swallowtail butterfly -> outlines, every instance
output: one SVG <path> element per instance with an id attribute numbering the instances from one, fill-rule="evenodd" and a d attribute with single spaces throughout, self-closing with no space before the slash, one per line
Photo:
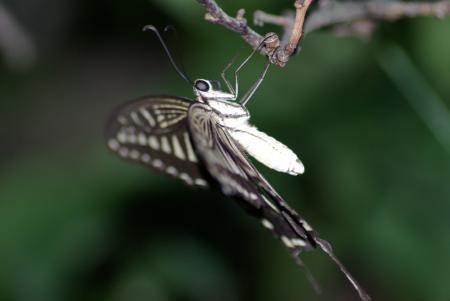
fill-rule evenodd
<path id="1" fill-rule="evenodd" d="M 296 155 L 286 146 L 275 139 L 260 131 L 249 123 L 250 115 L 245 105 L 258 87 L 268 70 L 269 63 L 267 63 L 261 76 L 241 101 L 236 101 L 238 89 L 237 74 L 250 57 L 236 69 L 234 89 L 222 72 L 222 77 L 230 92 L 221 91 L 218 82 L 205 79 L 198 79 L 192 82 L 195 99 L 191 99 L 174 96 L 148 96 L 133 100 L 116 110 L 107 127 L 107 144 L 110 150 L 125 159 L 139 163 L 149 168 L 179 179 L 188 185 L 207 188 L 219 187 L 224 195 L 234 198 L 245 208 L 248 213 L 258 218 L 264 227 L 270 230 L 288 249 L 298 263 L 303 265 L 298 257 L 301 252 L 320 248 L 335 262 L 358 292 L 362 300 L 370 300 L 370 298 L 335 256 L 329 243 L 319 237 L 318 233 L 295 211 L 291 208 L 254 166 L 249 159 L 249 155 L 272 169 L 294 175 L 303 173 L 304 167 Z M 152 26 L 148 26 L 160 39 L 177 71 L 187 79 L 174 62 L 165 44 L 157 30 Z"/>

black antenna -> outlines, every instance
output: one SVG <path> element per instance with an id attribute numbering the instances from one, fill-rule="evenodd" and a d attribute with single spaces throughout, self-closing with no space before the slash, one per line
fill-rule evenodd
<path id="1" fill-rule="evenodd" d="M 183 57 L 177 56 L 179 57 L 178 64 L 179 68 L 184 75 L 188 78 L 190 83 L 193 84 L 193 82 L 186 71 L 185 65 L 184 64 Z M 173 25 L 167 25 L 164 29 L 164 31 L 165 33 L 171 30 L 172 31 L 174 32 L 175 36 L 175 40 L 179 45 L 180 43 L 180 41 L 178 33 L 176 29 Z M 177 54 L 176 52 L 175 54 Z"/>
<path id="2" fill-rule="evenodd" d="M 151 30 L 156 34 L 162 45 L 170 61 L 177 72 L 184 80 L 192 84 L 193 84 L 193 82 L 178 66 L 174 60 L 165 42 L 156 27 L 152 25 L 148 25 L 144 26 L 143 31 Z"/>

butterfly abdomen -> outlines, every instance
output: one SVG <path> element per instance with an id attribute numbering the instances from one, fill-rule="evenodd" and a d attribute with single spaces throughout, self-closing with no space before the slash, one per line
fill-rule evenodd
<path id="1" fill-rule="evenodd" d="M 277 171 L 295 175 L 302 174 L 304 171 L 304 167 L 302 163 L 294 152 L 286 146 L 272 137 L 260 131 L 255 127 L 248 124 L 242 124 L 242 125 L 234 128 L 230 128 L 230 134 L 240 145 L 247 153 L 263 164 Z"/>

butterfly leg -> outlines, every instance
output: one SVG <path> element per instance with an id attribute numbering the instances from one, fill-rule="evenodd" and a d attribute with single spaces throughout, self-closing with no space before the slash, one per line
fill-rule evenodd
<path id="1" fill-rule="evenodd" d="M 252 52 L 237 68 L 234 73 L 235 86 L 233 89 L 231 82 L 226 78 L 225 74 L 228 69 L 232 66 L 234 59 L 225 67 L 221 74 L 222 78 L 231 94 L 235 95 L 234 96 L 233 100 L 236 100 L 238 97 L 239 86 L 238 81 L 238 75 L 240 71 L 248 62 L 253 56 L 255 53 L 261 49 L 261 45 L 259 46 L 254 50 Z"/>
<path id="2" fill-rule="evenodd" d="M 225 74 L 230 67 L 231 67 L 233 63 L 235 58 L 233 58 L 230 63 L 228 63 L 226 67 L 223 70 L 221 74 L 221 76 L 227 87 L 230 93 L 230 94 L 234 95 L 233 99 L 231 100 L 235 100 L 237 97 L 237 95 L 230 82 L 226 77 L 226 74 Z"/>
<path id="3" fill-rule="evenodd" d="M 225 74 L 228 69 L 232 66 L 234 59 L 225 67 L 221 74 L 222 78 L 227 86 L 228 90 L 229 88 L 230 93 L 234 95 L 234 99 L 235 101 L 238 97 L 239 89 L 238 77 L 239 73 L 241 70 L 257 52 L 261 51 L 267 40 L 273 37 L 273 35 L 268 35 L 262 40 L 258 46 L 251 53 L 236 69 L 234 73 L 234 75 L 235 87 L 233 88 L 230 82 L 226 77 Z M 257 88 L 252 87 L 250 90 L 254 89 L 254 90 L 258 89 Z M 267 71 L 265 69 L 264 76 Z M 260 82 L 258 85 L 259 86 Z M 251 93 L 252 94 L 255 92 Z"/>
<path id="4" fill-rule="evenodd" d="M 270 65 L 270 61 L 267 61 L 263 71 L 259 78 L 258 79 L 247 92 L 243 97 L 240 103 L 245 106 L 256 91 L 257 90 L 264 79 L 267 73 L 268 69 Z"/>

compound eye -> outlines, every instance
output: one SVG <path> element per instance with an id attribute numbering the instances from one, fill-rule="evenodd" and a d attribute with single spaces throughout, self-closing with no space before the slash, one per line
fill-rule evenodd
<path id="1" fill-rule="evenodd" d="M 205 92 L 209 91 L 210 87 L 209 83 L 203 80 L 197 80 L 195 83 L 195 88 L 200 91 Z"/>

